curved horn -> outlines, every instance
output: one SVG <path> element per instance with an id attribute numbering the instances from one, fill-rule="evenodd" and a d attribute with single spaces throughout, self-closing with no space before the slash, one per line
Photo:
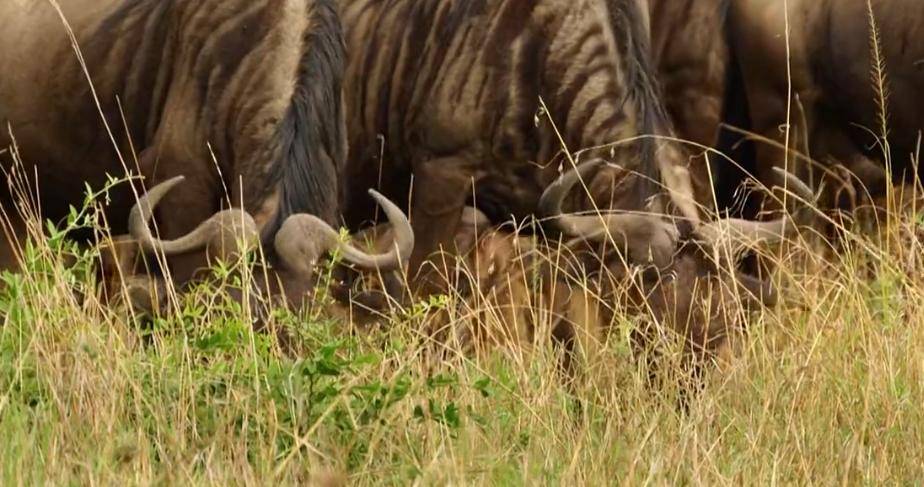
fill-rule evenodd
<path id="1" fill-rule="evenodd" d="M 776 179 L 776 183 L 775 187 L 786 188 L 798 197 L 810 202 L 815 202 L 815 193 L 802 180 L 793 174 L 779 167 L 774 167 L 773 172 Z"/>
<path id="2" fill-rule="evenodd" d="M 241 209 L 224 210 L 215 214 L 186 235 L 173 240 L 162 240 L 155 237 L 148 226 L 148 222 L 153 218 L 153 211 L 165 195 L 181 182 L 185 180 L 185 176 L 177 176 L 155 186 L 140 197 L 129 214 L 129 229 L 132 237 L 136 239 L 145 253 L 162 253 L 166 256 L 181 254 L 200 250 L 207 247 L 220 246 L 217 250 L 224 252 L 235 250 L 239 247 L 236 242 L 242 238 L 247 246 L 257 240 L 259 235 L 254 220 L 248 213 Z"/>
<path id="3" fill-rule="evenodd" d="M 391 250 L 385 254 L 373 256 L 361 251 L 346 243 L 339 242 L 339 249 L 350 262 L 367 269 L 379 269 L 384 271 L 400 269 L 405 261 L 409 259 L 415 244 L 415 238 L 413 230 L 404 212 L 396 205 L 377 191 L 370 189 L 369 193 L 385 213 L 388 220 L 392 226 L 395 242 Z"/>
<path id="4" fill-rule="evenodd" d="M 311 271 L 317 261 L 323 254 L 335 249 L 339 250 L 346 260 L 364 269 L 371 270 L 390 271 L 402 268 L 405 261 L 409 258 L 414 247 L 414 233 L 407 218 L 400 208 L 375 190 L 370 189 L 369 193 L 382 208 L 393 228 L 394 244 L 387 253 L 376 255 L 369 254 L 340 239 L 339 232 L 321 219 L 311 214 L 298 214 L 290 216 L 282 225 L 276 235 L 274 243 L 277 253 L 287 267 L 298 272 L 307 273 Z"/>
<path id="5" fill-rule="evenodd" d="M 753 246 L 762 243 L 770 244 L 779 242 L 786 238 L 790 231 L 795 228 L 795 224 L 788 218 L 782 218 L 770 221 L 756 221 L 733 218 L 728 218 L 702 225 L 696 231 L 699 237 L 707 244 L 711 246 L 719 245 L 726 236 L 746 246 Z"/>
<path id="6" fill-rule="evenodd" d="M 726 234 L 746 246 L 752 246 L 764 243 L 772 244 L 780 242 L 792 234 L 797 227 L 797 222 L 792 218 L 785 216 L 775 220 L 764 222 L 729 218 L 702 225 L 697 230 L 698 235 L 708 244 L 717 245 Z M 776 166 L 773 170 L 777 183 L 774 188 L 786 188 L 798 197 L 811 205 L 815 204 L 816 197 L 810 188 L 796 176 Z M 804 207 L 797 210 L 796 215 L 801 217 L 804 210 L 809 209 Z"/>
<path id="7" fill-rule="evenodd" d="M 538 209 L 540 216 L 554 220 L 556 226 L 565 234 L 576 237 L 584 237 L 600 234 L 602 222 L 599 216 L 593 215 L 580 216 L 563 214 L 562 205 L 564 199 L 577 182 L 589 177 L 591 173 L 603 163 L 600 158 L 580 164 L 564 173 L 554 182 L 548 186 L 541 196 Z"/>
<path id="8" fill-rule="evenodd" d="M 624 247 L 632 260 L 643 262 L 651 261 L 660 266 L 666 265 L 674 252 L 679 235 L 679 231 L 674 224 L 663 220 L 659 215 L 614 212 L 610 211 L 587 215 L 567 215 L 562 212 L 562 201 L 567 194 L 580 179 L 588 177 L 593 169 L 600 165 L 601 160 L 595 159 L 582 164 L 564 174 L 546 189 L 539 203 L 540 214 L 554 219 L 559 229 L 567 235 L 591 241 L 610 241 L 619 247 Z"/>

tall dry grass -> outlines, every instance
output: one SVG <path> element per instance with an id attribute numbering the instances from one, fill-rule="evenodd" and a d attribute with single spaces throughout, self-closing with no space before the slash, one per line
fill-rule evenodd
<path id="1" fill-rule="evenodd" d="M 848 234 L 840 253 L 830 254 L 811 236 L 788 243 L 777 276 L 785 295 L 783 304 L 753 317 L 731 363 L 711 368 L 687 412 L 677 407 L 677 385 L 652 385 L 629 340 L 634 320 L 617 323 L 592 362 L 581 365 L 581 379 L 566 387 L 558 370 L 559 351 L 541 335 L 530 348 L 497 347 L 475 355 L 423 333 L 430 321 L 450 315 L 455 322 L 484 319 L 486 327 L 503 328 L 485 298 L 475 314 L 452 294 L 395 311 L 384 327 L 360 328 L 326 314 L 324 305 L 298 314 L 280 310 L 271 315 L 272 326 L 288 331 L 289 343 L 281 345 L 274 334 L 253 332 L 251 313 L 225 296 L 222 286 L 240 285 L 230 269 L 217 268 L 215 281 L 173 297 L 169 315 L 151 320 L 135 316 L 122 307 L 103 304 L 96 291 L 94 269 L 100 250 L 76 245 L 66 238 L 68 230 L 99 223 L 96 200 L 88 197 L 86 209 L 54 229 L 32 224 L 34 237 L 24 251 L 25 271 L 4 274 L 0 303 L 0 456 L 3 484 L 66 483 L 311 483 L 326 471 L 346 475 L 351 483 L 678 483 L 916 483 L 924 472 L 924 287 L 919 236 L 922 222 L 913 212 L 893 212 L 879 234 Z"/>
<path id="2" fill-rule="evenodd" d="M 101 226 L 98 198 L 91 198 L 67 221 L 50 228 L 28 213 L 32 238 L 22 251 L 23 272 L 0 275 L 0 482 L 4 484 L 324 484 L 343 475 L 354 484 L 615 484 L 919 483 L 924 474 L 924 265 L 921 258 L 921 220 L 914 204 L 900 205 L 894 192 L 880 232 L 858 233 L 845 228 L 842 250 L 831 254 L 811 234 L 769 254 L 778 258 L 778 281 L 786 296 L 782 304 L 753 316 L 731 363 L 711 368 L 687 412 L 676 406 L 677 388 L 669 382 L 654 387 L 633 352 L 629 336 L 635 321 L 618 322 L 591 364 L 583 363 L 581 380 L 567 387 L 558 372 L 559 353 L 549 340 L 537 339 L 531 348 L 498 347 L 473 355 L 451 343 L 435 343 L 421 330 L 448 314 L 455 321 L 485 320 L 487 327 L 504 329 L 485 298 L 475 314 L 453 294 L 396 310 L 384 327 L 360 328 L 326 313 L 324 304 L 300 314 L 278 309 L 270 318 L 272 326 L 287 331 L 289 343 L 281 345 L 275 334 L 254 333 L 252 313 L 226 297 L 222 287 L 242 285 L 231 268 L 217 268 L 215 281 L 171 298 L 171 314 L 150 320 L 100 300 L 94 270 L 101 250 L 77 246 L 66 237 L 76 228 Z M 444 360 L 434 362 L 434 348 Z"/>

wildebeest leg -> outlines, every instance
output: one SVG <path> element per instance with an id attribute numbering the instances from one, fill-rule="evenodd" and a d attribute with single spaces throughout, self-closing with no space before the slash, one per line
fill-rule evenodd
<path id="1" fill-rule="evenodd" d="M 826 167 L 827 173 L 821 178 L 825 190 L 823 208 L 833 210 L 835 219 L 844 229 L 849 229 L 847 217 L 862 207 L 869 207 L 877 198 L 885 195 L 888 183 L 888 177 L 884 168 L 864 155 L 860 149 L 834 120 L 829 123 L 821 123 L 813 136 L 813 148 L 818 157 L 826 163 L 833 162 L 833 166 Z M 826 234 L 832 237 L 836 235 L 841 228 L 828 228 Z M 836 227 L 833 223 L 828 227 Z"/>
<path id="2" fill-rule="evenodd" d="M 805 134 L 811 134 L 814 123 L 813 116 L 816 111 L 816 96 L 807 92 L 798 98 L 794 97 L 791 108 L 787 104 L 787 97 L 776 92 L 775 86 L 749 86 L 748 93 L 755 132 L 767 140 L 757 142 L 755 151 L 756 177 L 763 187 L 762 208 L 762 219 L 771 219 L 778 218 L 784 202 L 793 201 L 791 196 L 784 197 L 780 192 L 771 193 L 766 192 L 776 184 L 775 168 L 783 168 L 812 185 L 816 183 L 813 173 L 814 168 L 805 156 L 811 154 L 806 144 L 810 142 Z M 751 272 L 764 279 L 774 267 L 775 257 L 759 254 Z M 804 86 L 809 82 L 804 80 L 800 84 L 793 81 L 798 86 Z M 786 129 L 787 115 L 790 117 L 788 130 Z"/>
<path id="3" fill-rule="evenodd" d="M 813 178 L 813 169 L 804 157 L 807 153 L 805 144 L 804 127 L 800 124 L 793 124 L 789 133 L 789 141 L 787 146 L 785 130 L 776 125 L 761 131 L 762 136 L 779 145 L 774 145 L 770 142 L 764 143 L 759 143 L 756 152 L 756 177 L 766 190 L 770 190 L 776 182 L 774 168 L 783 168 L 798 176 L 804 181 L 814 183 L 817 178 Z M 764 212 L 774 212 L 782 209 L 780 196 L 778 192 L 774 197 L 764 198 Z"/>
<path id="4" fill-rule="evenodd" d="M 447 284 L 448 271 L 442 268 L 436 259 L 435 253 L 442 249 L 450 251 L 461 218 L 462 212 L 474 182 L 473 164 L 463 157 L 448 157 L 426 161 L 415 166 L 413 192 L 412 215 L 411 220 L 416 239 L 416 244 L 410 260 L 409 274 L 413 283 L 412 289 L 424 295 L 434 294 L 443 291 Z"/>
<path id="5" fill-rule="evenodd" d="M 798 166 L 805 162 L 793 154 L 806 152 L 806 134 L 811 134 L 820 98 L 822 94 L 814 78 L 815 72 L 810 57 L 811 52 L 806 46 L 808 40 L 804 31 L 787 29 L 787 14 L 781 3 L 764 5 L 759 2 L 731 2 L 729 16 L 733 50 L 736 54 L 749 108 L 753 131 L 768 141 L 757 141 L 755 158 L 757 179 L 766 185 L 774 183 L 773 167 L 784 167 L 807 182 L 813 183 Z M 781 210 L 779 202 L 772 198 L 765 198 L 765 210 Z M 755 20 L 756 15 L 760 16 L 760 21 Z M 792 152 L 787 154 L 784 148 Z"/>

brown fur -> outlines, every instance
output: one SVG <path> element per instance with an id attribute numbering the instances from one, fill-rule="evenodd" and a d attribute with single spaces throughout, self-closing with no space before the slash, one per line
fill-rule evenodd
<path id="1" fill-rule="evenodd" d="M 441 246 L 448 249 L 458 227 L 459 215 L 466 203 L 475 204 L 496 221 L 534 215 L 539 194 L 557 175 L 562 147 L 546 117 L 535 118 L 543 99 L 569 151 L 591 148 L 637 136 L 670 134 L 669 124 L 660 103 L 652 69 L 645 20 L 648 6 L 634 0 L 500 0 L 496 1 L 430 0 L 340 0 L 351 58 L 347 72 L 346 96 L 352 153 L 347 177 L 354 189 L 377 185 L 395 199 L 407 195 L 413 175 L 412 214 L 418 244 L 411 260 L 412 274 L 432 267 L 430 258 Z M 658 225 L 665 211 L 666 193 L 657 185 L 673 176 L 688 191 L 689 179 L 678 147 L 644 138 L 636 143 L 620 145 L 611 152 L 616 165 L 602 169 L 589 181 L 590 197 L 575 194 L 570 209 L 586 210 L 599 207 L 653 212 L 650 225 Z M 371 213 L 361 199 L 351 197 L 348 218 L 356 225 Z"/>
<path id="2" fill-rule="evenodd" d="M 159 208 L 158 228 L 169 239 L 184 234 L 225 206 L 242 207 L 254 216 L 265 243 L 271 241 L 283 219 L 296 212 L 314 213 L 333 225 L 340 214 L 340 172 L 346 151 L 340 86 L 344 60 L 340 24 L 331 0 L 206 0 L 193 2 L 92 0 L 61 0 L 62 11 L 80 46 L 103 115 L 113 133 L 114 144 L 103 125 L 88 83 L 57 13 L 48 2 L 1 2 L 0 14 L 7 26 L 0 31 L 0 125 L 0 148 L 11 143 L 5 127 L 10 124 L 30 175 L 35 172 L 45 218 L 57 220 L 83 199 L 84 183 L 100 189 L 108 175 L 142 174 L 148 187 L 181 174 L 188 178 L 178 190 L 169 194 Z M 112 192 L 107 215 L 115 233 L 121 233 L 135 195 L 127 184 Z M 203 253 L 171 257 L 172 276 L 181 284 L 205 263 Z M 17 201 L 4 191 L 0 201 L 7 208 Z M 141 151 L 136 163 L 132 148 Z M 10 165 L 3 155 L 4 170 Z"/>
<path id="3" fill-rule="evenodd" d="M 666 106 L 673 119 L 675 128 L 679 136 L 707 147 L 715 146 L 721 124 L 729 52 L 724 33 L 724 22 L 728 0 L 649 0 L 651 15 L 652 42 L 654 61 L 658 70 Z"/>
<path id="4" fill-rule="evenodd" d="M 882 153 L 872 134 L 881 135 L 875 86 L 870 73 L 874 66 L 871 45 L 871 29 L 866 0 L 826 1 L 793 0 L 789 2 L 790 45 L 788 54 L 785 39 L 786 13 L 781 2 L 762 0 L 733 1 L 730 20 L 733 47 L 742 69 L 754 132 L 785 145 L 785 132 L 778 129 L 787 120 L 787 63 L 790 63 L 793 98 L 789 147 L 822 163 L 818 167 L 792 155 L 787 163 L 815 184 L 826 183 L 829 190 L 824 207 L 850 209 L 870 199 L 863 197 L 869 192 L 874 199 L 886 189 L 887 177 L 882 168 Z M 892 160 L 897 178 L 910 173 L 909 155 L 916 152 L 919 131 L 924 124 L 924 71 L 918 63 L 924 56 L 924 48 L 914 41 L 924 35 L 924 16 L 920 15 L 920 3 L 915 0 L 872 0 L 873 12 L 881 38 L 880 42 L 890 94 L 887 108 Z M 764 178 L 768 168 L 785 164 L 781 150 L 768 144 L 758 144 L 757 167 Z"/>
<path id="5" fill-rule="evenodd" d="M 666 107 L 672 118 L 678 137 L 699 145 L 690 151 L 700 155 L 693 164 L 692 174 L 698 202 L 708 207 L 714 205 L 711 187 L 717 175 L 717 167 L 728 163 L 712 155 L 705 154 L 704 148 L 717 147 L 721 124 L 725 116 L 724 109 L 730 55 L 725 33 L 725 21 L 729 0 L 649 0 L 651 14 L 652 46 Z"/>

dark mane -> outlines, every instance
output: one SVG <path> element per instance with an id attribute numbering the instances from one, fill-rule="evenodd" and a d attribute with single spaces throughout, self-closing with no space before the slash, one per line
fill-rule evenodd
<path id="1" fill-rule="evenodd" d="M 637 0 L 608 0 L 608 8 L 614 33 L 617 37 L 617 43 L 620 50 L 620 61 L 626 77 L 626 108 L 635 108 L 639 127 L 639 133 L 647 136 L 654 135 L 671 136 L 673 131 L 672 124 L 662 101 L 662 97 L 652 61 L 650 32 L 646 28 L 645 13 L 641 11 Z M 640 201 L 660 193 L 660 175 L 656 158 L 659 141 L 656 137 L 645 137 L 636 144 L 639 160 L 637 170 L 643 178 L 636 187 Z"/>
<path id="2" fill-rule="evenodd" d="M 262 236 L 266 248 L 273 249 L 272 240 L 283 221 L 294 213 L 311 213 L 334 225 L 338 223 L 343 195 L 342 174 L 347 154 L 341 86 L 346 63 L 342 29 L 334 0 L 318 0 L 314 3 L 312 27 L 306 38 L 298 72 L 298 80 L 290 107 L 279 128 L 280 154 L 281 161 L 272 165 L 278 172 L 275 178 L 281 189 L 280 206 L 274 223 L 266 226 Z"/>
<path id="3" fill-rule="evenodd" d="M 719 6 L 720 13 L 720 17 L 721 25 L 725 26 L 730 12 L 731 0 L 722 0 Z"/>

